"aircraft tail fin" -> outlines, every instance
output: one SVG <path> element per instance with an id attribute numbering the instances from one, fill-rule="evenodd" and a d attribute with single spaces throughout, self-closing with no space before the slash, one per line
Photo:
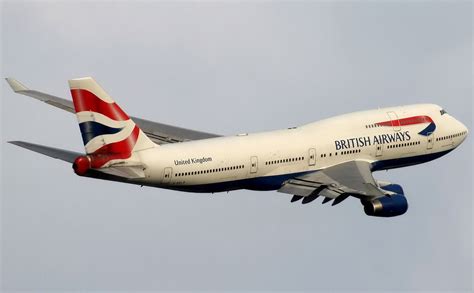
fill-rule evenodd
<path id="1" fill-rule="evenodd" d="M 114 101 L 100 86 L 95 80 L 89 77 L 75 79 L 69 80 L 69 84 L 76 114 L 87 154 L 100 153 L 128 153 L 154 147 L 156 146 L 140 129 L 133 121 Z"/>
<path id="2" fill-rule="evenodd" d="M 105 167 L 117 162 L 122 162 L 132 157 L 133 153 L 158 146 L 152 142 L 134 122 L 115 102 L 102 88 L 93 78 L 89 77 L 75 79 L 69 80 L 69 84 L 74 106 L 80 129 L 87 156 L 83 158 L 90 168 L 98 168 Z"/>

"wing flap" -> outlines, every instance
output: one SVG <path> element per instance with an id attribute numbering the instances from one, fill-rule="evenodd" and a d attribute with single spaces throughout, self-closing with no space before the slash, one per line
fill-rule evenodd
<path id="1" fill-rule="evenodd" d="M 278 191 L 284 193 L 291 194 L 302 197 L 306 197 L 310 195 L 314 192 L 315 188 L 314 186 L 308 185 L 299 184 L 295 184 L 293 180 L 290 180 L 293 182 L 288 182 L 283 185 Z"/>
<path id="2" fill-rule="evenodd" d="M 301 177 L 304 180 L 316 182 L 323 182 L 328 185 L 330 190 L 343 193 L 349 193 L 358 195 L 362 197 L 374 197 L 383 196 L 384 194 L 377 186 L 375 179 L 373 178 L 369 163 L 364 161 L 350 161 L 329 167 L 320 171 L 308 174 Z"/>
<path id="3" fill-rule="evenodd" d="M 303 204 L 313 200 L 318 196 L 324 196 L 323 204 L 335 198 L 333 205 L 339 204 L 349 196 L 353 196 L 358 198 L 367 199 L 383 196 L 384 192 L 378 188 L 376 181 L 372 176 L 369 163 L 364 161 L 349 161 L 298 177 L 289 180 L 277 191 L 304 197 Z"/>

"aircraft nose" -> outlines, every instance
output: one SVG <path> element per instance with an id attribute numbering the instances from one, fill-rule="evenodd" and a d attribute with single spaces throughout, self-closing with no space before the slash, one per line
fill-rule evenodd
<path id="1" fill-rule="evenodd" d="M 465 132 L 466 136 L 467 135 L 469 131 L 466 125 L 465 125 L 461 122 L 459 122 L 459 123 L 461 127 L 461 131 L 464 132 Z"/>
<path id="2" fill-rule="evenodd" d="M 459 132 L 463 134 L 464 139 L 466 138 L 469 132 L 469 131 L 466 125 L 465 125 L 461 122 L 458 120 L 457 120 Z"/>

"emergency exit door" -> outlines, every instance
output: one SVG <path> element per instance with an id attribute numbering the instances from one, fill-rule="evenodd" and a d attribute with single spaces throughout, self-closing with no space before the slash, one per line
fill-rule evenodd
<path id="1" fill-rule="evenodd" d="M 257 173 L 258 169 L 258 157 L 256 156 L 252 156 L 250 162 L 251 160 L 250 164 L 251 163 L 250 169 L 250 173 L 255 174 L 253 173 Z"/>
<path id="2" fill-rule="evenodd" d="M 310 148 L 312 149 L 309 149 L 308 154 L 309 155 L 308 164 L 310 166 L 314 166 L 316 163 L 316 150 L 314 148 Z"/>
<path id="3" fill-rule="evenodd" d="M 387 112 L 387 114 L 390 120 L 394 131 L 400 131 L 401 129 L 401 125 L 398 116 L 395 112 L 391 111 L 389 112 Z"/>
<path id="4" fill-rule="evenodd" d="M 171 167 L 167 167 L 164 169 L 163 176 L 163 183 L 169 183 L 171 179 L 172 173 L 172 169 Z"/>
<path id="5" fill-rule="evenodd" d="M 378 143 L 375 144 L 376 150 L 376 157 L 378 157 L 382 156 L 383 152 L 383 145 Z"/>
<path id="6" fill-rule="evenodd" d="M 433 133 L 430 133 L 427 137 L 427 149 L 429 150 L 433 148 L 434 142 L 434 137 Z"/>

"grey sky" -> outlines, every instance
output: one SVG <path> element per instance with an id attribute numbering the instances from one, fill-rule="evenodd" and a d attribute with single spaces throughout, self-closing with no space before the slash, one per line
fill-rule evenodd
<path id="1" fill-rule="evenodd" d="M 9 140 L 24 140 L 79 151 L 83 149 L 74 115 L 13 93 L 2 80 L 1 116 L 2 190 L 2 287 L 7 291 L 23 289 L 40 290 L 284 290 L 472 290 L 472 135 L 455 151 L 432 163 L 375 174 L 376 178 L 399 183 L 405 188 L 410 207 L 406 215 L 390 219 L 366 217 L 358 200 L 351 199 L 338 206 L 290 204 L 290 197 L 274 192 L 241 191 L 211 195 L 190 194 L 76 177 L 69 165 L 5 143 Z M 441 105 L 472 130 L 472 2 L 343 2 L 255 3 L 79 2 L 75 3 L 2 1 L 2 77 L 16 77 L 30 87 L 70 99 L 67 79 L 92 75 L 129 114 L 161 122 L 222 134 L 261 131 L 299 125 L 346 112 L 395 105 L 429 102 Z"/>

